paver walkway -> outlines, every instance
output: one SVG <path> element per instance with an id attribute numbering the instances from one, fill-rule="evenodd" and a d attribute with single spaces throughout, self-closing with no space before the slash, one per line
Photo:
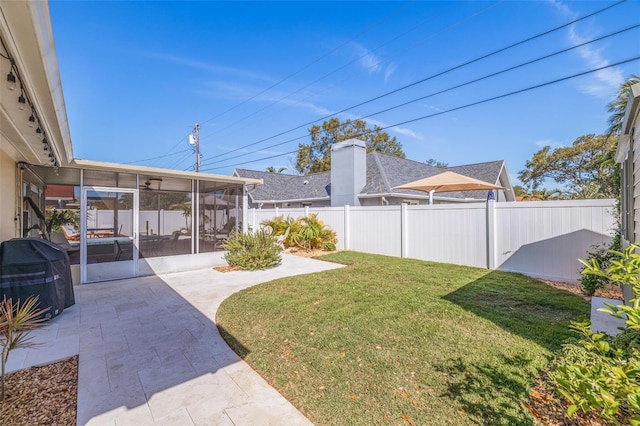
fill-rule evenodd
<path id="1" fill-rule="evenodd" d="M 78 425 L 101 425 L 306 425 L 311 423 L 282 396 L 271 387 L 224 343 L 214 322 L 216 310 L 225 298 L 242 289 L 277 278 L 337 268 L 341 265 L 284 254 L 282 265 L 269 271 L 220 273 L 211 269 L 123 280 L 75 287 L 76 304 L 33 334 L 36 341 L 44 343 L 36 349 L 16 350 L 10 356 L 9 369 L 13 370 L 64 358 L 79 353 L 78 403 Z"/>

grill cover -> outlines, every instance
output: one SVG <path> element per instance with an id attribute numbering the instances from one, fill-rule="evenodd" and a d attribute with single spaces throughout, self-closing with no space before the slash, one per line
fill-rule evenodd
<path id="1" fill-rule="evenodd" d="M 0 301 L 4 295 L 16 302 L 19 298 L 22 304 L 29 296 L 39 296 L 39 309 L 50 307 L 50 310 L 42 315 L 48 319 L 59 315 L 63 310 L 75 304 L 69 258 L 66 252 L 58 246 L 40 238 L 17 238 L 0 243 Z"/>

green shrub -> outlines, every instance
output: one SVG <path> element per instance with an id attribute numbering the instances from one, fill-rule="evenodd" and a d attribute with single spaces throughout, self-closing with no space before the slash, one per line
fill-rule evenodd
<path id="1" fill-rule="evenodd" d="M 615 256 L 613 252 L 619 251 L 621 247 L 621 235 L 619 231 L 617 231 L 610 245 L 602 244 L 591 246 L 591 251 L 587 252 L 588 256 L 586 262 L 590 263 L 594 260 L 596 260 L 601 270 L 606 270 L 610 265 Z M 597 290 L 602 289 L 611 283 L 608 277 L 595 274 L 582 274 L 580 281 L 583 288 L 583 293 L 588 296 L 593 296 Z"/>
<path id="2" fill-rule="evenodd" d="M 262 230 L 252 233 L 233 232 L 231 236 L 224 244 L 225 253 L 224 257 L 228 264 L 232 266 L 238 266 L 243 269 L 248 270 L 260 270 L 272 268 L 280 264 L 281 260 L 281 247 L 276 242 L 276 238 L 266 231 Z"/>
<path id="3" fill-rule="evenodd" d="M 290 234 L 293 241 L 296 245 L 306 250 L 321 249 L 325 243 L 331 243 L 335 244 L 337 240 L 335 232 L 332 230 L 319 219 L 317 213 L 312 213 L 306 217 L 302 217 L 298 219 L 301 225 L 300 230 L 292 230 Z"/>
<path id="4" fill-rule="evenodd" d="M 327 251 L 335 251 L 336 249 L 336 244 L 332 242 L 328 241 L 324 243 L 323 244 L 322 250 Z"/>
<path id="5" fill-rule="evenodd" d="M 61 225 L 72 225 L 79 230 L 80 222 L 80 214 L 79 210 L 58 210 L 54 208 L 50 210 L 48 208 L 45 212 L 45 231 L 49 239 L 52 232 L 61 232 Z"/>
<path id="6" fill-rule="evenodd" d="M 289 217 L 285 219 L 283 215 L 261 222 L 262 229 L 268 229 L 274 237 L 284 235 L 287 229 L 290 229 L 289 234 L 283 243 L 285 248 L 296 246 L 292 239 L 292 235 L 300 231 L 301 225 L 300 221 Z"/>
<path id="7" fill-rule="evenodd" d="M 605 271 L 595 258 L 588 262 L 580 260 L 585 266 L 583 274 L 597 275 L 613 283 L 628 284 L 633 287 L 634 297 L 631 301 L 631 306 L 606 304 L 607 308 L 601 308 L 600 310 L 625 321 L 626 328 L 616 337 L 601 332 L 595 333 L 590 330 L 591 322 L 586 320 L 572 323 L 571 328 L 581 336 L 577 344 L 565 345 L 561 356 L 556 362 L 551 374 L 560 392 L 570 403 L 567 413 L 571 417 L 578 409 L 587 412 L 595 410 L 604 418 L 618 424 L 621 416 L 632 425 L 640 426 L 640 276 L 640 256 L 635 252 L 640 249 L 640 245 L 632 244 L 623 252 L 611 251 L 613 257 Z"/>
<path id="8" fill-rule="evenodd" d="M 267 228 L 271 231 L 271 235 L 276 236 L 284 235 L 287 229 L 289 229 L 289 234 L 284 242 L 284 247 L 299 247 L 306 250 L 318 249 L 322 249 L 331 251 L 335 250 L 335 245 L 337 241 L 336 234 L 332 229 L 319 220 L 317 213 L 312 213 L 305 217 L 300 217 L 294 220 L 290 217 L 279 216 L 272 219 L 261 222 L 262 228 Z M 326 244 L 332 248 L 324 248 Z"/>

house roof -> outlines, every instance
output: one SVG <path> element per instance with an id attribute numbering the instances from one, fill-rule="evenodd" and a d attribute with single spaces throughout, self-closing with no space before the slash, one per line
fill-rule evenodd
<path id="1" fill-rule="evenodd" d="M 236 169 L 233 174 L 235 176 L 254 179 L 263 179 L 263 184 L 249 190 L 249 194 L 254 202 L 274 202 L 329 199 L 330 183 L 330 172 L 324 172 L 302 176 L 286 174 L 265 172 L 246 169 Z"/>
<path id="2" fill-rule="evenodd" d="M 366 184 L 360 194 L 362 196 L 371 196 L 392 194 L 405 195 L 417 198 L 423 198 L 429 195 L 423 192 L 412 190 L 394 190 L 393 187 L 409 182 L 441 173 L 446 170 L 451 171 L 494 184 L 500 184 L 499 179 L 504 166 L 504 161 L 495 161 L 451 167 L 444 169 L 415 161 L 376 152 L 369 152 L 366 157 Z M 254 202 L 284 202 L 310 200 L 328 200 L 330 196 L 330 171 L 302 176 L 257 171 L 245 169 L 235 169 L 234 175 L 248 178 L 263 179 L 264 184 L 248 191 Z M 488 191 L 462 191 L 439 193 L 436 198 L 472 199 L 485 199 Z"/>

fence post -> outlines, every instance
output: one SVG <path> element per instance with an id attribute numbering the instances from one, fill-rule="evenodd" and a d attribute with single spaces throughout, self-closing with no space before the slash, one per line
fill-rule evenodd
<path id="1" fill-rule="evenodd" d="M 349 227 L 349 222 L 350 210 L 349 205 L 344 205 L 344 217 L 343 221 L 344 225 L 344 229 L 343 242 L 344 250 L 349 250 L 350 248 L 349 236 L 350 232 Z"/>
<path id="2" fill-rule="evenodd" d="M 495 200 L 488 200 L 486 203 L 486 226 L 487 260 L 487 268 L 492 270 L 496 268 L 496 260 L 495 249 L 496 245 L 495 218 Z"/>
<path id="3" fill-rule="evenodd" d="M 276 205 L 275 210 L 275 217 L 278 217 L 279 215 L 279 209 Z"/>
<path id="4" fill-rule="evenodd" d="M 256 230 L 256 208 L 252 208 L 251 211 L 252 215 L 251 224 L 251 228 L 252 232 Z M 246 233 L 249 230 L 245 230 Z"/>
<path id="5" fill-rule="evenodd" d="M 400 212 L 401 216 L 400 228 L 401 250 L 401 258 L 407 257 L 408 242 L 407 240 L 408 236 L 407 211 L 407 203 L 402 203 Z"/>
<path id="6" fill-rule="evenodd" d="M 310 216 L 309 215 L 309 206 L 305 206 L 304 209 L 305 218 L 306 217 Z"/>

